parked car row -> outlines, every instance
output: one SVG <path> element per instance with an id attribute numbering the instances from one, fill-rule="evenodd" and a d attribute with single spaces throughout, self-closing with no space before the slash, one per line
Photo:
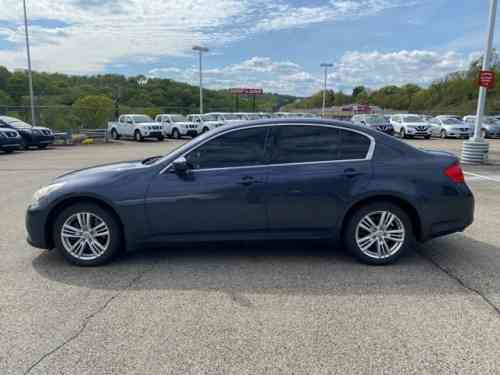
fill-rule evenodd
<path id="1" fill-rule="evenodd" d="M 411 114 L 395 114 L 391 115 L 363 114 L 352 116 L 351 121 L 355 124 L 383 132 L 387 134 L 400 136 L 402 138 L 407 138 L 422 137 L 429 140 L 431 137 L 450 138 L 460 138 L 465 139 L 473 136 L 476 116 L 469 115 L 462 118 L 454 115 L 441 115 L 434 117 L 425 115 Z M 483 138 L 500 138 L 500 117 L 486 116 L 482 120 L 481 131 Z"/>
<path id="2" fill-rule="evenodd" d="M 44 149 L 54 142 L 54 134 L 49 128 L 43 127 L 35 127 L 21 120 L 7 116 L 0 116 L 0 150 L 9 153 L 21 149 L 27 150 L 32 147 L 35 147 L 39 149 Z"/>
<path id="3" fill-rule="evenodd" d="M 156 116 L 154 120 L 150 117 L 142 114 L 127 114 L 121 115 L 117 122 L 108 122 L 108 131 L 113 139 L 130 138 L 139 141 L 146 139 L 156 139 L 162 142 L 166 137 L 177 139 L 188 136 L 193 138 L 203 133 L 224 125 L 232 125 L 246 121 L 276 118 L 317 118 L 318 116 L 306 113 L 290 113 L 286 112 L 270 113 L 248 113 L 240 112 L 236 113 L 216 112 L 204 114 L 191 114 L 187 116 L 179 114 L 160 114 Z"/>

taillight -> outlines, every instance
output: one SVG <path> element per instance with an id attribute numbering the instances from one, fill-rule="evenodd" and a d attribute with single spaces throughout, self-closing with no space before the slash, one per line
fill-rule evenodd
<path id="1" fill-rule="evenodd" d="M 456 183 L 460 183 L 464 182 L 464 175 L 459 163 L 457 162 L 447 168 L 444 172 L 444 173 L 452 182 Z"/>

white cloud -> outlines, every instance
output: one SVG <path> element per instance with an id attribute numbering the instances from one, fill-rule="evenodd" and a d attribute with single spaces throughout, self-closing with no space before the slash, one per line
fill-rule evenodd
<path id="1" fill-rule="evenodd" d="M 383 53 L 378 51 L 368 52 L 353 51 L 345 53 L 334 67 L 332 72 L 329 76 L 337 87 L 348 89 L 358 85 L 364 85 L 372 88 L 376 88 L 388 85 L 399 85 L 409 83 L 415 83 L 425 86 L 449 73 L 466 69 L 470 61 L 470 57 L 462 55 L 452 51 L 444 52 L 439 52 L 423 50 L 416 50 L 410 51 L 402 50 L 395 52 Z"/>
<path id="2" fill-rule="evenodd" d="M 237 87 L 243 87 L 262 88 L 267 92 L 278 92 L 287 94 L 302 95 L 309 95 L 318 90 L 320 83 L 317 78 L 307 72 L 299 65 L 290 61 L 274 61 L 267 57 L 253 57 L 237 64 L 228 65 L 220 68 L 208 69 L 204 70 L 204 81 L 206 86 L 210 88 L 217 89 Z M 176 67 L 169 67 L 152 69 L 148 76 L 155 77 L 169 78 L 193 84 L 197 84 L 199 78 L 198 68 L 194 66 L 186 69 L 180 69 Z"/>
<path id="3" fill-rule="evenodd" d="M 42 22 L 31 28 L 33 43 L 33 63 L 35 69 L 71 73 L 95 73 L 104 71 L 106 67 L 131 61 L 135 63 L 150 63 L 166 56 L 183 56 L 190 52 L 192 44 L 204 44 L 216 48 L 253 34 L 273 30 L 304 26 L 313 23 L 334 21 L 375 14 L 385 9 L 397 6 L 406 6 L 411 2 L 403 0 L 331 0 L 320 6 L 292 6 L 285 0 L 82 0 L 37 0 L 29 2 L 29 15 L 32 20 L 56 20 L 66 23 L 65 27 L 40 26 Z M 0 19 L 7 22 L 0 29 L 0 38 L 14 43 L 14 48 L 0 49 L 0 62 L 10 68 L 25 67 L 22 22 L 22 1 L 0 0 Z M 258 60 L 248 64 L 259 64 Z M 295 69 L 291 66 L 282 69 Z"/>

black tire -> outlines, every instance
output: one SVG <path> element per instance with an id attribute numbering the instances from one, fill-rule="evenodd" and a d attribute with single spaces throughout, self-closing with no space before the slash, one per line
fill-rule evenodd
<path id="1" fill-rule="evenodd" d="M 122 244 L 122 231 L 119 223 L 114 214 L 98 205 L 90 203 L 83 203 L 70 206 L 62 211 L 57 217 L 54 223 L 53 230 L 53 237 L 56 248 L 64 257 L 70 263 L 80 266 L 95 266 L 102 265 L 112 260 L 120 251 Z M 71 216 L 81 212 L 88 212 L 96 215 L 105 222 L 109 229 L 109 244 L 106 250 L 98 258 L 92 259 L 80 259 L 69 252 L 62 243 L 61 236 L 62 229 L 64 224 Z"/>
<path id="2" fill-rule="evenodd" d="M 120 136 L 116 130 L 117 129 L 112 129 L 111 134 L 112 139 L 117 140 L 121 139 L 120 138 Z"/>
<path id="3" fill-rule="evenodd" d="M 202 134 L 208 132 L 209 130 L 209 128 L 208 127 L 204 127 L 202 130 Z"/>
<path id="4" fill-rule="evenodd" d="M 406 132 L 404 128 L 401 128 L 400 133 L 400 138 L 405 139 L 407 138 Z"/>
<path id="5" fill-rule="evenodd" d="M 161 142 L 164 141 L 165 137 L 164 136 L 160 136 L 156 138 L 158 139 L 157 140 Z"/>
<path id="6" fill-rule="evenodd" d="M 443 129 L 442 131 L 441 129 L 440 136 L 442 139 L 446 139 L 448 137 L 447 134 L 446 130 Z"/>
<path id="7" fill-rule="evenodd" d="M 43 150 L 47 148 L 49 146 L 46 144 L 41 144 L 43 145 L 39 145 L 37 146 L 39 150 Z"/>
<path id="8" fill-rule="evenodd" d="M 11 154 L 15 151 L 12 149 L 4 149 L 3 152 L 4 150 L 5 154 Z"/>
<path id="9" fill-rule="evenodd" d="M 24 139 L 22 139 L 21 142 L 21 149 L 25 150 L 29 150 L 29 146 L 28 145 Z"/>
<path id="10" fill-rule="evenodd" d="M 390 202 L 381 201 L 368 204 L 357 209 L 347 220 L 343 235 L 344 243 L 350 253 L 354 255 L 357 259 L 366 264 L 377 265 L 389 264 L 395 262 L 410 247 L 414 244 L 414 237 L 412 225 L 407 213 L 398 206 Z M 365 216 L 381 211 L 386 211 L 391 213 L 396 216 L 403 225 L 404 233 L 404 239 L 401 246 L 392 254 L 382 258 L 378 258 L 370 255 L 362 251 L 357 242 L 356 236 L 358 225 Z M 375 246 L 376 249 L 377 244 L 373 243 Z"/>
<path id="11" fill-rule="evenodd" d="M 482 136 L 484 139 L 488 138 L 488 134 L 486 130 L 484 129 L 482 129 L 481 132 Z"/>
<path id="12" fill-rule="evenodd" d="M 180 131 L 179 133 L 178 129 L 174 128 L 172 132 L 172 137 L 175 139 L 179 139 L 181 138 Z"/>
<path id="13" fill-rule="evenodd" d="M 139 130 L 136 130 L 134 133 L 134 140 L 138 142 L 142 142 L 143 140 L 143 139 L 142 135 Z"/>
<path id="14" fill-rule="evenodd" d="M 427 140 L 431 139 L 431 135 L 427 135 L 423 137 L 426 139 Z"/>

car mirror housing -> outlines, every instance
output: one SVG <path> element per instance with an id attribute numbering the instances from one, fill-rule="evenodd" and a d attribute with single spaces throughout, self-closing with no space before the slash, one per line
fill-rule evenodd
<path id="1" fill-rule="evenodd" d="M 173 170 L 176 173 L 180 173 L 178 174 L 185 173 L 190 169 L 187 161 L 185 157 L 180 157 L 176 159 L 175 159 L 172 164 Z"/>

